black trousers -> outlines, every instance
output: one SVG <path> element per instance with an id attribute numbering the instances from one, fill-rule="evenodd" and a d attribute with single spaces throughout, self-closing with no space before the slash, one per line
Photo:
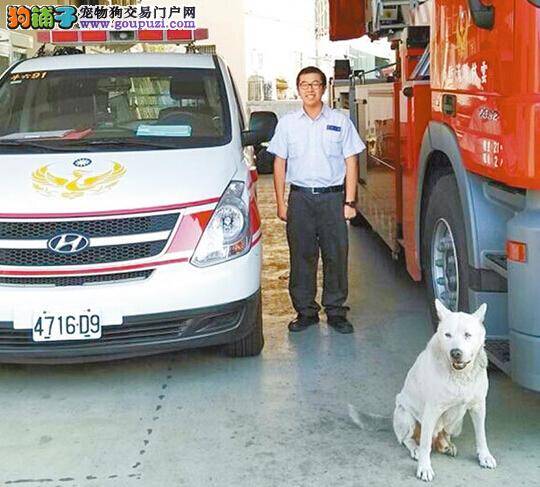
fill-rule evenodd
<path id="1" fill-rule="evenodd" d="M 347 270 L 348 248 L 348 231 L 343 212 L 344 192 L 313 194 L 294 191 L 289 193 L 287 216 L 287 236 L 290 253 L 290 270 L 289 291 L 293 305 L 298 314 L 309 316 L 315 316 L 321 308 L 315 300 L 317 289 L 317 272 L 319 252 L 322 256 L 323 268 L 323 284 L 322 303 L 328 317 L 345 317 L 349 308 L 344 306 L 348 293 L 348 275 Z"/>

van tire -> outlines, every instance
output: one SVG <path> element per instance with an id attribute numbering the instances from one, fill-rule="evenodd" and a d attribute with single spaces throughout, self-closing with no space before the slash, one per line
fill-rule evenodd
<path id="1" fill-rule="evenodd" d="M 450 228 L 456 256 L 455 260 L 457 271 L 458 298 L 457 311 L 469 312 L 468 292 L 469 288 L 469 274 L 468 255 L 464 219 L 456 179 L 452 173 L 441 177 L 433 186 L 428 197 L 426 208 L 424 213 L 421 245 L 422 265 L 433 330 L 436 331 L 439 322 L 434 302 L 437 295 L 435 289 L 434 268 L 433 264 L 436 259 L 432 254 L 435 249 L 432 243 L 436 237 L 436 233 L 439 221 L 443 228 Z M 446 254 L 444 255 L 452 255 L 453 251 Z M 442 262 L 447 261 L 443 257 Z M 438 269 L 436 273 L 442 273 Z"/>
<path id="2" fill-rule="evenodd" d="M 248 335 L 241 339 L 225 346 L 225 351 L 228 356 L 233 357 L 250 357 L 259 355 L 264 347 L 263 322 L 262 317 L 262 306 L 261 297 L 259 293 L 257 304 L 257 311 L 254 326 Z"/>

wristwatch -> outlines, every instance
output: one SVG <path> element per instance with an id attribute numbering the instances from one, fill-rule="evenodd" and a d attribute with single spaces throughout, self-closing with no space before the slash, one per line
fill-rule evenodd
<path id="1" fill-rule="evenodd" d="M 347 206 L 348 206 L 352 208 L 356 208 L 356 203 L 353 199 L 353 201 L 345 201 L 344 205 Z"/>

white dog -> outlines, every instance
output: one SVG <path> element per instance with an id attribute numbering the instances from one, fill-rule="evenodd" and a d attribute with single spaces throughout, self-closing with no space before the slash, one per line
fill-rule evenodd
<path id="1" fill-rule="evenodd" d="M 451 441 L 451 437 L 460 434 L 465 413 L 469 411 L 473 422 L 479 463 L 482 467 L 496 468 L 496 461 L 489 451 L 485 435 L 486 398 L 488 390 L 487 359 L 484 349 L 485 331 L 483 323 L 487 307 L 484 303 L 473 315 L 449 310 L 437 299 L 435 303 L 440 322 L 437 331 L 428 343 L 426 348 L 418 357 L 407 375 L 403 389 L 396 397 L 396 405 L 393 418 L 393 425 L 398 441 L 406 447 L 414 459 L 418 460 L 417 477 L 425 481 L 431 481 L 434 475 L 430 459 L 432 445 L 437 451 L 455 456 L 457 452 L 455 445 Z"/>

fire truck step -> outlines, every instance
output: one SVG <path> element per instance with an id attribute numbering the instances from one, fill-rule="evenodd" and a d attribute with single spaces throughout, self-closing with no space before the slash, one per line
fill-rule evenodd
<path id="1" fill-rule="evenodd" d="M 506 373 L 510 375 L 510 348 L 508 339 L 487 339 L 485 343 L 485 349 L 489 359 L 493 364 Z"/>
<path id="2" fill-rule="evenodd" d="M 507 278 L 507 259 L 506 255 L 490 253 L 491 254 L 485 254 L 485 263 L 487 267 L 501 275 L 502 277 Z"/>

